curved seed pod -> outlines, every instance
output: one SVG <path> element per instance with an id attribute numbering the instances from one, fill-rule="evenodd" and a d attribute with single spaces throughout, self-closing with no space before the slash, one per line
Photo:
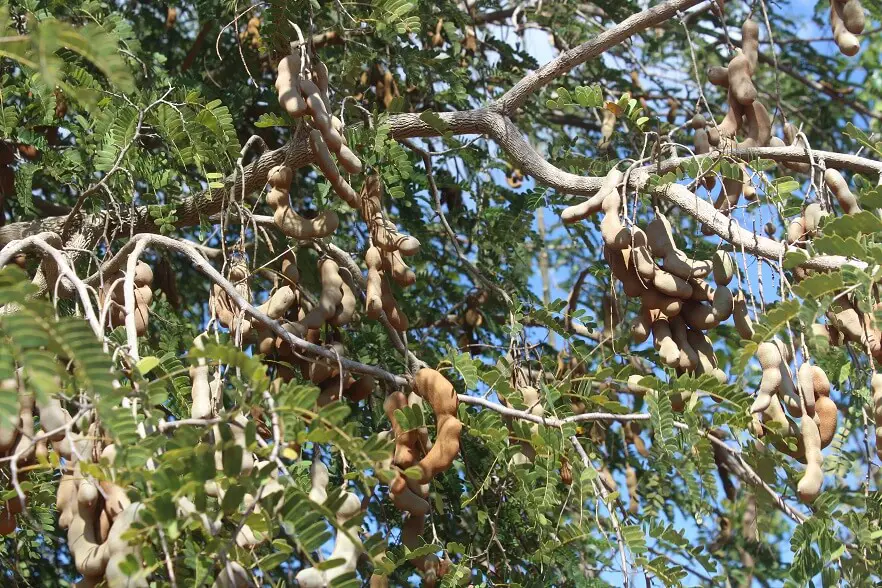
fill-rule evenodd
<path id="1" fill-rule="evenodd" d="M 638 344 L 645 342 L 648 338 L 651 331 L 651 325 L 652 321 L 648 310 L 642 308 L 641 311 L 631 322 L 630 327 L 630 331 L 633 341 Z"/>
<path id="2" fill-rule="evenodd" d="M 309 113 L 311 114 L 316 127 L 321 133 L 330 150 L 338 153 L 343 143 L 342 135 L 333 127 L 330 115 L 326 107 L 320 91 L 314 82 L 302 78 L 299 83 L 302 95 L 305 97 Z"/>
<path id="3" fill-rule="evenodd" d="M 670 367 L 679 367 L 680 350 L 673 338 L 668 320 L 664 319 L 658 319 L 653 323 L 652 328 L 654 345 L 659 354 L 661 361 L 666 365 Z"/>
<path id="4" fill-rule="evenodd" d="M 66 437 L 66 431 L 62 429 L 70 422 L 71 417 L 67 410 L 63 408 L 59 400 L 54 397 L 50 397 L 43 402 L 38 404 L 41 429 L 45 432 L 57 431 L 47 438 L 52 442 L 60 441 Z"/>
<path id="5" fill-rule="evenodd" d="M 794 219 L 789 223 L 787 231 L 786 239 L 789 245 L 801 240 L 806 233 L 805 218 L 801 216 Z"/>
<path id="6" fill-rule="evenodd" d="M 857 214 L 861 209 L 854 194 L 850 190 L 846 181 L 842 175 L 836 170 L 832 168 L 826 168 L 824 175 L 824 179 L 827 186 L 834 195 L 845 214 Z"/>
<path id="7" fill-rule="evenodd" d="M 603 203 L 607 196 L 618 189 L 618 184 L 623 180 L 623 174 L 616 168 L 614 168 L 606 174 L 600 188 L 597 193 L 587 200 L 579 204 L 568 207 L 561 213 L 561 221 L 566 224 L 572 224 L 600 211 Z"/>
<path id="8" fill-rule="evenodd" d="M 723 66 L 713 66 L 706 69 L 706 74 L 709 81 L 715 86 L 727 88 L 729 87 L 729 75 L 728 68 Z"/>
<path id="9" fill-rule="evenodd" d="M 336 314 L 328 322 L 335 326 L 344 326 L 350 322 L 355 312 L 356 300 L 354 293 L 344 279 L 341 284 L 342 296 L 341 301 L 338 306 Z"/>
<path id="10" fill-rule="evenodd" d="M 702 278 L 708 275 L 712 269 L 712 263 L 708 261 L 690 259 L 685 253 L 678 249 L 675 243 L 671 226 L 667 218 L 659 212 L 654 219 L 646 227 L 647 242 L 653 255 L 662 259 L 661 268 L 685 280 L 696 277 Z"/>
<path id="11" fill-rule="evenodd" d="M 736 329 L 741 337 L 748 340 L 752 339 L 754 332 L 752 321 L 749 316 L 746 299 L 743 293 L 739 291 L 735 296 L 733 302 L 733 316 Z"/>
<path id="12" fill-rule="evenodd" d="M 200 357 L 197 361 L 196 365 L 190 367 L 189 372 L 192 380 L 191 397 L 192 395 L 191 417 L 199 419 L 209 418 L 212 412 L 211 401 L 211 393 L 208 378 L 209 368 L 205 359 Z M 197 349 L 204 350 L 204 336 L 199 336 L 194 339 L 193 345 Z"/>
<path id="13" fill-rule="evenodd" d="M 298 55 L 288 55 L 278 64 L 278 74 L 275 84 L 278 94 L 278 101 L 280 105 L 291 117 L 296 118 L 303 116 L 306 112 L 307 108 L 306 103 L 301 95 L 299 84 L 300 60 Z"/>
<path id="14" fill-rule="evenodd" d="M 306 314 L 305 318 L 298 322 L 307 329 L 319 329 L 325 322 L 336 314 L 337 306 L 341 303 L 343 296 L 342 287 L 343 281 L 339 274 L 339 267 L 332 259 L 324 258 L 318 261 L 322 288 L 318 304 Z"/>
<path id="15" fill-rule="evenodd" d="M 612 274 L 623 284 L 625 294 L 630 297 L 641 296 L 647 289 L 637 273 L 633 263 L 632 263 L 630 250 L 618 251 L 604 248 L 604 256 L 609 262 Z"/>
<path id="16" fill-rule="evenodd" d="M 312 130 L 309 135 L 310 139 L 310 143 L 315 154 L 317 162 L 324 176 L 332 183 L 339 179 L 340 175 L 339 171 L 327 144 L 319 130 Z"/>
<path id="17" fill-rule="evenodd" d="M 398 251 L 405 256 L 410 256 L 415 254 L 419 251 L 420 243 L 416 238 L 398 232 L 394 224 L 386 220 L 381 212 L 377 212 L 370 221 L 371 231 L 371 236 L 378 247 L 387 252 Z"/>
<path id="18" fill-rule="evenodd" d="M 710 143 L 708 137 L 707 129 L 701 128 L 695 131 L 694 142 L 695 153 L 700 155 L 705 154 L 710 152 Z"/>
<path id="19" fill-rule="evenodd" d="M 669 319 L 669 323 L 673 339 L 679 349 L 679 368 L 686 370 L 695 370 L 699 365 L 700 360 L 696 351 L 691 345 L 688 340 L 688 329 L 685 322 L 681 316 L 677 316 Z"/>
<path id="20" fill-rule="evenodd" d="M 658 311 L 666 317 L 672 317 L 680 314 L 683 307 L 683 300 L 662 294 L 654 289 L 647 289 L 641 295 L 643 305 L 652 311 Z"/>
<path id="21" fill-rule="evenodd" d="M 805 209 L 803 213 L 804 222 L 806 233 L 814 235 L 820 227 L 821 219 L 829 214 L 821 208 L 820 204 L 816 202 L 808 205 Z"/>
<path id="22" fill-rule="evenodd" d="M 254 585 L 248 572 L 242 565 L 234 561 L 228 560 L 212 585 L 212 588 L 249 588 Z"/>
<path id="23" fill-rule="evenodd" d="M 619 216 L 619 210 L 621 206 L 621 197 L 617 188 L 606 196 L 601 205 L 604 215 L 600 225 L 604 242 L 608 248 L 615 250 L 621 250 L 627 247 L 631 241 L 631 234 L 623 225 Z"/>
<path id="24" fill-rule="evenodd" d="M 838 419 L 838 409 L 834 401 L 826 396 L 820 396 L 816 401 L 815 406 L 816 418 L 819 430 L 821 441 L 821 447 L 824 448 L 830 444 L 835 436 Z"/>
<path id="25" fill-rule="evenodd" d="M 653 285 L 660 293 L 670 296 L 686 300 L 692 296 L 692 288 L 687 281 L 673 274 L 661 269 L 656 268 L 652 280 Z"/>
<path id="26" fill-rule="evenodd" d="M 758 58 L 759 32 L 759 26 L 755 21 L 748 19 L 742 24 L 742 49 L 750 65 L 750 71 L 752 72 L 756 70 Z"/>
<path id="27" fill-rule="evenodd" d="M 701 113 L 696 113 L 690 121 L 689 126 L 693 129 L 697 130 L 706 128 L 707 123 L 705 118 Z"/>
<path id="28" fill-rule="evenodd" d="M 756 100 L 744 108 L 746 125 L 745 132 L 747 138 L 739 144 L 739 147 L 763 147 L 768 145 L 772 136 L 772 124 L 771 119 L 767 110 L 763 104 Z"/>
<path id="29" fill-rule="evenodd" d="M 751 104 L 756 100 L 757 92 L 755 87 L 751 79 L 751 73 L 752 69 L 748 57 L 740 50 L 736 50 L 736 54 L 729 63 L 728 67 L 729 83 L 730 90 L 737 101 L 741 104 L 746 106 Z"/>
<path id="30" fill-rule="evenodd" d="M 863 8 L 859 0 L 848 0 L 842 3 L 842 10 L 841 17 L 846 30 L 855 35 L 858 35 L 864 32 L 865 24 L 865 16 Z M 833 0 L 834 2 L 841 0 Z"/>
<path id="31" fill-rule="evenodd" d="M 800 396 L 804 405 L 806 414 L 811 417 L 815 415 L 815 402 L 814 375 L 812 367 L 808 362 L 802 363 L 797 371 L 797 380 Z"/>
<path id="32" fill-rule="evenodd" d="M 717 361 L 712 342 L 703 332 L 692 329 L 687 329 L 687 340 L 697 354 L 699 363 L 696 373 L 705 373 L 713 376 L 721 383 L 726 383 L 728 379 L 727 374 L 717 367 Z"/>
<path id="33" fill-rule="evenodd" d="M 380 272 L 382 265 L 382 260 L 380 252 L 376 247 L 370 247 L 365 254 L 365 262 L 368 267 L 368 271 L 366 293 L 366 312 L 367 316 L 375 320 L 379 318 L 383 306 L 382 301 L 382 276 Z"/>
<path id="34" fill-rule="evenodd" d="M 836 0 L 831 0 L 830 21 L 834 39 L 842 54 L 850 57 L 856 55 L 860 49 L 860 42 L 858 38 L 848 30 L 843 19 L 843 4 Z"/>
<path id="35" fill-rule="evenodd" d="M 341 147 L 338 153 L 338 158 L 341 166 L 350 174 L 360 174 L 363 170 L 362 162 L 352 150 L 344 144 Z"/>
<path id="36" fill-rule="evenodd" d="M 715 289 L 710 284 L 710 283 L 700 278 L 690 278 L 688 281 L 692 288 L 692 295 L 690 299 L 701 302 L 711 302 L 713 299 Z"/>
<path id="37" fill-rule="evenodd" d="M 825 397 L 829 397 L 831 389 L 830 381 L 823 369 L 816 365 L 812 367 L 812 377 L 813 387 L 816 397 L 816 398 Z"/>
<path id="38" fill-rule="evenodd" d="M 756 398 L 751 407 L 751 413 L 763 412 L 768 409 L 771 402 L 772 396 L 781 384 L 782 377 L 780 368 L 783 362 L 781 352 L 778 346 L 772 342 L 764 342 L 759 345 L 756 355 L 762 369 L 762 377 L 760 385 Z"/>
<path id="39" fill-rule="evenodd" d="M 717 129 L 721 137 L 730 138 L 735 136 L 742 127 L 742 120 L 744 113 L 744 107 L 736 98 L 731 87 L 727 99 L 729 108 L 722 122 L 718 125 Z M 714 137 L 709 134 L 709 139 L 712 145 L 718 145 L 720 141 L 719 137 L 715 144 Z"/>
<path id="40" fill-rule="evenodd" d="M 797 489 L 800 499 L 804 502 L 809 503 L 813 502 L 820 492 L 823 481 L 823 472 L 822 468 L 823 458 L 821 451 L 821 441 L 818 426 L 812 418 L 802 418 L 801 423 L 802 442 L 805 448 L 806 468 L 798 484 Z"/>
<path id="41" fill-rule="evenodd" d="M 409 327 L 409 323 L 408 319 L 401 309 L 399 308 L 388 283 L 386 280 L 381 280 L 381 295 L 382 307 L 391 325 L 398 331 L 406 331 Z"/>
<path id="42" fill-rule="evenodd" d="M 400 286 L 405 287 L 412 285 L 416 282 L 416 275 L 406 264 L 397 250 L 393 252 L 384 252 L 382 257 L 383 265 L 383 270 L 386 274 L 391 276 Z"/>
<path id="43" fill-rule="evenodd" d="M 734 261 L 729 253 L 721 250 L 717 250 L 714 255 L 712 260 L 713 274 L 714 280 L 717 286 L 727 286 L 731 281 L 734 275 L 735 269 Z"/>
<path id="44" fill-rule="evenodd" d="M 624 251 L 630 251 L 633 262 L 633 266 L 642 280 L 649 281 L 653 280 L 656 270 L 663 271 L 656 267 L 651 255 L 645 246 L 640 246 Z"/>

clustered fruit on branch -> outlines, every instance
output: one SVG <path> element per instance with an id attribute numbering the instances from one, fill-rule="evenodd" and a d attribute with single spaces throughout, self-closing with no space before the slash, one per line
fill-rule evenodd
<path id="1" fill-rule="evenodd" d="M 390 495 L 397 509 L 408 514 L 402 529 L 402 542 L 407 548 L 412 550 L 419 546 L 419 542 L 430 507 L 428 500 L 429 484 L 434 477 L 450 468 L 459 451 L 462 424 L 457 417 L 458 398 L 452 385 L 441 373 L 429 368 L 422 368 L 415 374 L 413 382 L 413 391 L 407 396 L 398 390 L 389 395 L 384 404 L 385 411 L 392 424 L 392 433 L 395 442 L 394 451 L 388 466 L 395 470 L 395 476 L 390 485 Z M 426 428 L 403 430 L 395 416 L 395 411 L 408 406 L 421 408 L 423 399 L 429 403 L 435 416 L 436 432 L 434 443 L 430 442 Z M 443 565 L 433 553 L 410 561 L 422 572 L 425 586 L 434 586 L 438 577 L 443 574 Z M 415 466 L 420 470 L 419 479 L 411 479 L 403 471 Z"/>

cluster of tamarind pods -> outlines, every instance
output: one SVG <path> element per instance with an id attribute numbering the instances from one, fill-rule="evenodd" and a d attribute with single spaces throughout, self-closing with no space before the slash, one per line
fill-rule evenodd
<path id="1" fill-rule="evenodd" d="M 134 292 L 135 306 L 134 310 L 135 328 L 137 336 L 146 335 L 149 322 L 149 307 L 153 298 L 153 272 L 149 265 L 139 260 L 136 265 L 134 279 Z M 99 302 L 108 314 L 108 325 L 112 327 L 124 326 L 126 316 L 124 290 L 124 273 L 120 270 L 114 274 L 106 277 L 104 287 L 99 289 Z"/>
<path id="2" fill-rule="evenodd" d="M 860 40 L 858 36 L 865 30 L 865 16 L 863 7 L 860 0 L 831 0 L 830 17 L 830 24 L 834 39 L 841 53 L 847 56 L 854 56 L 860 51 Z"/>

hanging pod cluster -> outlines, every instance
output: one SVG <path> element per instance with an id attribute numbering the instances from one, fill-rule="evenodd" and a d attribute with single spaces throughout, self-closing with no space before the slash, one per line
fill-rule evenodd
<path id="1" fill-rule="evenodd" d="M 384 404 L 384 409 L 392 425 L 392 433 L 395 443 L 393 455 L 384 469 L 394 469 L 396 474 L 390 485 L 390 495 L 396 507 L 403 512 L 409 513 L 402 527 L 402 543 L 411 550 L 417 548 L 425 525 L 425 519 L 430 509 L 428 498 L 429 484 L 434 477 L 450 468 L 459 451 L 462 424 L 457 417 L 458 399 L 452 384 L 441 373 L 429 368 L 422 368 L 416 374 L 413 381 L 413 391 L 408 396 L 398 390 L 388 396 Z M 403 430 L 395 418 L 395 410 L 410 406 L 420 411 L 423 399 L 429 404 L 435 416 L 436 432 L 434 443 L 429 440 L 428 432 L 424 427 L 412 430 Z M 411 560 L 417 569 L 421 571 L 425 586 L 434 586 L 438 577 L 443 574 L 443 564 L 433 553 Z M 410 479 L 403 472 L 414 465 L 420 469 L 419 479 Z"/>
<path id="2" fill-rule="evenodd" d="M 812 502 L 820 493 L 823 481 L 823 457 L 821 450 L 829 445 L 835 436 L 838 422 L 838 408 L 830 397 L 831 385 L 824 370 L 804 358 L 798 369 L 794 381 L 790 364 L 794 358 L 790 348 L 778 339 L 760 344 L 756 355 L 762 369 L 762 378 L 757 396 L 751 408 L 754 418 L 753 430 L 758 438 L 764 438 L 771 435 L 772 444 L 780 451 L 805 464 L 806 468 L 797 486 L 799 496 L 805 502 Z M 788 444 L 787 437 L 796 441 Z M 794 419 L 799 419 L 799 425 L 795 423 Z"/>
<path id="3" fill-rule="evenodd" d="M 860 0 L 831 0 L 830 17 L 830 25 L 834 40 L 842 54 L 850 57 L 856 55 L 860 49 L 860 40 L 858 36 L 864 32 L 865 24 L 865 15 Z"/>
<path id="4" fill-rule="evenodd" d="M 153 292 L 151 286 L 153 282 L 153 272 L 148 264 L 139 260 L 136 265 L 134 280 L 134 294 L 135 304 L 134 311 L 136 335 L 141 336 L 146 335 L 149 321 L 149 307 L 153 299 Z M 108 324 L 112 327 L 124 326 L 126 317 L 125 306 L 124 284 L 125 274 L 121 271 L 109 276 L 104 276 L 104 285 L 99 290 L 99 302 L 102 308 L 108 313 L 109 319 Z"/>

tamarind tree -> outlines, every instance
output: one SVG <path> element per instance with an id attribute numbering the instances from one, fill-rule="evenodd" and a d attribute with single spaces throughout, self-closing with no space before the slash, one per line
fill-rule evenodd
<path id="1" fill-rule="evenodd" d="M 0 0 L 0 560 L 3 585 L 149 586 L 650 585 L 872 585 L 880 581 L 882 505 L 878 469 L 882 448 L 882 305 L 882 176 L 878 4 L 856 0 L 819 0 L 810 16 L 804 3 L 707 0 L 506 1 L 308 0 L 149 2 Z"/>

